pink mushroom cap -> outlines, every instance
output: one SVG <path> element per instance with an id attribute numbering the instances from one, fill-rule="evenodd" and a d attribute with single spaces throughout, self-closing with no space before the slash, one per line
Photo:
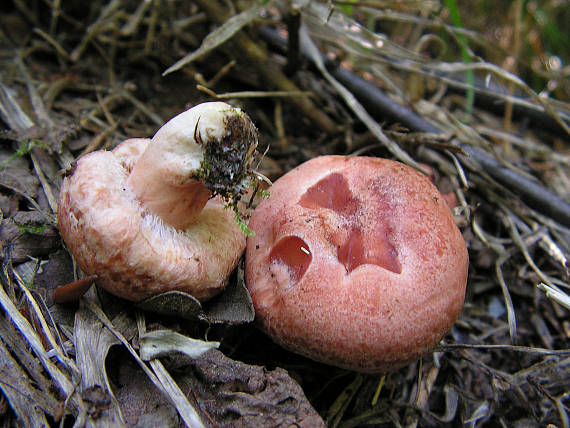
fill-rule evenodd
<path id="1" fill-rule="evenodd" d="M 157 216 L 145 209 L 127 183 L 130 172 L 152 140 L 141 138 L 127 140 L 112 151 L 97 151 L 79 158 L 69 176 L 64 180 L 60 193 L 58 220 L 60 232 L 69 249 L 84 272 L 97 275 L 97 283 L 112 293 L 129 300 L 138 301 L 154 295 L 174 290 L 186 292 L 201 300 L 207 299 L 222 290 L 229 275 L 236 265 L 245 247 L 246 237 L 236 225 L 233 210 L 225 208 L 223 202 L 218 198 L 210 199 L 193 223 L 181 231 L 165 223 Z"/>
<path id="2" fill-rule="evenodd" d="M 248 225 L 256 234 L 248 239 L 246 253 L 246 279 L 259 322 L 271 337 L 282 346 L 312 359 L 341 367 L 364 372 L 379 373 L 400 367 L 417 359 L 438 344 L 458 317 L 463 305 L 468 269 L 468 255 L 465 242 L 444 199 L 428 178 L 406 165 L 385 159 L 362 157 L 322 156 L 304 163 L 277 180 L 270 189 L 271 197 L 260 202 Z"/>

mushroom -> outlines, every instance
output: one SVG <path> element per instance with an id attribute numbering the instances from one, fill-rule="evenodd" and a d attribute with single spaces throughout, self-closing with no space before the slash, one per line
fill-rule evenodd
<path id="1" fill-rule="evenodd" d="M 462 309 L 467 278 L 468 260 L 466 245 L 445 201 L 429 179 L 406 165 L 385 159 L 365 157 L 322 156 L 304 163 L 278 179 L 271 188 L 269 199 L 262 200 L 251 217 L 249 226 L 256 234 L 248 239 L 246 254 L 246 283 L 254 304 L 257 319 L 265 331 L 279 344 L 292 351 L 321 362 L 362 372 L 379 373 L 397 368 L 417 359 L 435 346 L 450 329 Z"/>
<path id="2" fill-rule="evenodd" d="M 97 283 L 115 295 L 135 301 L 173 290 L 183 291 L 201 300 L 211 297 L 222 289 L 245 248 L 246 237 L 236 222 L 234 213 L 227 205 L 237 210 L 240 197 L 250 184 L 251 168 L 257 142 L 257 132 L 249 117 L 240 110 L 222 102 L 203 103 L 176 116 L 159 129 L 152 139 L 139 138 L 126 140 L 112 151 L 98 151 L 79 157 L 61 186 L 58 214 L 58 223 L 62 237 L 82 270 L 88 274 L 97 276 Z"/>

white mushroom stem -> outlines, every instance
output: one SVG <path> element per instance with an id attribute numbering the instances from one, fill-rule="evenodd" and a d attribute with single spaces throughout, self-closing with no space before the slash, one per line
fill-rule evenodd
<path id="1" fill-rule="evenodd" d="M 210 144 L 228 144 L 228 139 L 250 137 L 255 129 L 247 116 L 238 109 L 220 101 L 200 104 L 176 116 L 158 130 L 148 147 L 136 163 L 127 181 L 127 185 L 132 189 L 142 204 L 166 223 L 178 229 L 185 229 L 195 220 L 206 204 L 213 192 L 204 179 L 210 172 L 212 161 L 207 156 L 207 149 Z M 252 153 L 246 149 L 240 162 L 250 163 L 246 158 Z M 235 158 L 227 161 L 234 162 Z"/>

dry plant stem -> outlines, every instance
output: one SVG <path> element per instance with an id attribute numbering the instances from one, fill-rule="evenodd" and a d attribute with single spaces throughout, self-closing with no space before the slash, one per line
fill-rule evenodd
<path id="1" fill-rule="evenodd" d="M 67 397 L 70 398 L 69 404 L 74 411 L 81 411 L 84 404 L 81 399 L 75 393 L 75 387 L 68 375 L 61 371 L 59 367 L 49 358 L 38 334 L 24 317 L 18 310 L 12 301 L 4 291 L 3 287 L 0 287 L 0 305 L 3 307 L 11 321 L 25 338 L 31 348 L 40 361 L 45 370 L 48 372 L 60 391 Z"/>
<path id="2" fill-rule="evenodd" d="M 199 418 L 195 418 L 195 411 L 189 414 L 188 409 L 194 410 L 192 407 L 186 408 L 185 403 L 180 403 L 172 398 L 174 397 L 169 394 L 170 385 L 165 385 L 163 381 L 156 376 L 140 358 L 138 354 L 128 341 L 116 328 L 99 306 L 93 302 L 85 300 L 84 304 L 111 333 L 122 343 L 151 381 L 157 388 L 161 392 L 171 401 L 187 425 L 192 428 L 203 428 Z"/>
<path id="3" fill-rule="evenodd" d="M 187 395 L 183 392 L 159 359 L 154 358 L 149 361 L 149 364 L 153 370 L 157 378 L 161 383 L 165 393 L 174 404 L 188 427 L 192 428 L 206 428 L 202 422 L 200 416 L 188 399 Z M 139 339 L 146 333 L 146 322 L 144 316 L 141 312 L 137 312 L 137 324 Z"/>
<path id="4" fill-rule="evenodd" d="M 79 387 L 79 392 L 84 394 L 93 389 L 99 389 L 110 401 L 103 412 L 96 417 L 89 415 L 88 419 L 91 424 L 101 426 L 108 426 L 125 427 L 126 425 L 119 405 L 111 387 L 105 365 L 106 358 L 110 348 L 120 343 L 111 332 L 100 323 L 92 312 L 82 306 L 75 314 L 73 334 L 73 339 L 77 365 L 80 370 L 81 376 Z M 126 318 L 125 315 L 118 316 Z"/>
<path id="5" fill-rule="evenodd" d="M 326 417 L 327 426 L 336 428 L 340 424 L 347 409 L 353 398 L 360 388 L 363 382 L 363 375 L 358 372 L 353 380 L 340 394 L 328 410 Z"/>
<path id="6" fill-rule="evenodd" d="M 525 177 L 513 170 L 503 165 L 478 148 L 465 144 L 459 144 L 460 148 L 468 154 L 473 162 L 479 165 L 478 170 L 483 170 L 487 172 L 500 183 L 511 189 L 526 203 L 537 211 L 551 218 L 566 227 L 570 227 L 570 205 L 559 197 L 538 183 Z M 401 123 L 412 131 L 437 134 L 443 132 L 439 128 L 428 122 L 407 108 L 394 102 L 377 86 L 342 67 L 332 63 L 327 63 L 330 74 L 352 92 L 365 108 L 381 120 L 386 120 L 386 116 L 393 121 Z M 261 31 L 262 36 L 282 49 L 286 44 L 285 40 L 271 28 L 265 27 Z M 454 139 L 453 144 L 459 143 Z M 306 52 L 302 53 L 307 56 Z"/>
<path id="7" fill-rule="evenodd" d="M 245 56 L 245 60 L 256 65 L 256 69 L 261 73 L 266 84 L 272 89 L 291 92 L 298 92 L 299 88 L 288 78 L 276 64 L 271 61 L 266 50 L 241 31 L 231 39 L 237 45 L 237 49 L 241 54 Z M 319 108 L 307 97 L 292 97 L 289 101 L 314 123 L 327 133 L 335 133 L 338 129 L 337 125 Z M 222 24 L 230 18 L 226 8 L 220 7 L 216 1 L 208 0 L 197 0 L 195 1 L 208 16 L 212 21 L 218 24 Z"/>

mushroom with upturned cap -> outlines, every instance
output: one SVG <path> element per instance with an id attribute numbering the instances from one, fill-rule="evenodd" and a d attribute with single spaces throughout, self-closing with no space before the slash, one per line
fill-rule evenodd
<path id="1" fill-rule="evenodd" d="M 274 340 L 286 348 L 315 360 L 363 372 L 379 373 L 394 369 L 413 361 L 434 347 L 450 329 L 462 309 L 468 269 L 468 257 L 466 245 L 445 201 L 429 179 L 406 165 L 385 159 L 362 157 L 322 156 L 304 163 L 278 179 L 270 189 L 271 197 L 261 202 L 251 217 L 249 226 L 256 234 L 248 239 L 246 254 L 246 280 L 259 322 Z"/>
<path id="2" fill-rule="evenodd" d="M 83 271 L 98 278 L 97 282 L 111 293 L 135 301 L 173 290 L 183 291 L 201 300 L 211 297 L 222 289 L 245 248 L 246 237 L 234 219 L 235 214 L 227 205 L 237 209 L 239 199 L 250 183 L 251 169 L 257 142 L 257 132 L 249 117 L 240 110 L 222 102 L 212 102 L 198 105 L 176 116 L 159 129 L 152 139 L 137 138 L 124 141 L 112 151 L 97 151 L 79 158 L 62 184 L 58 212 L 58 224 L 63 239 Z"/>

